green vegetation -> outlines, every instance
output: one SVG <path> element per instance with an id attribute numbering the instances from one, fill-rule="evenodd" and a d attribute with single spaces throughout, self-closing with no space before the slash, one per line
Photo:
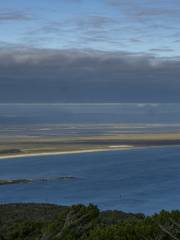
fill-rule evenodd
<path id="1" fill-rule="evenodd" d="M 78 205 L 67 207 L 45 204 L 8 204 L 6 205 L 0 205 L 0 240 L 142 240 L 170 240 L 172 239 L 176 240 L 180 239 L 180 211 L 175 211 L 169 212 L 163 211 L 150 217 L 146 217 L 142 214 L 129 214 L 119 211 L 108 211 L 100 212 L 97 207 L 91 204 L 88 206 Z"/>

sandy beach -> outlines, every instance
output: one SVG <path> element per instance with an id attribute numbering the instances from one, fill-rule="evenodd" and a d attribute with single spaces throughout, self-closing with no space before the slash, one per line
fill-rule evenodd
<path id="1" fill-rule="evenodd" d="M 50 152 L 34 153 L 20 154 L 16 154 L 0 156 L 0 159 L 7 159 L 28 157 L 43 156 L 63 155 L 70 154 L 88 153 L 95 152 L 113 151 L 118 150 L 125 150 L 134 148 L 134 146 L 128 145 L 123 145 L 119 146 L 109 146 L 109 148 L 95 149 L 80 150 L 70 151 L 64 151 Z"/>

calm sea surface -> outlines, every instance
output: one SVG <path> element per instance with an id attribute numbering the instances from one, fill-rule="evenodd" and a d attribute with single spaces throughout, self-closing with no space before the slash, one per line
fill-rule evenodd
<path id="1" fill-rule="evenodd" d="M 0 104 L 0 124 L 11 124 L 44 123 L 101 123 L 152 123 L 180 123 L 180 103 L 172 104 L 151 104 L 125 103 L 123 104 Z"/>
<path id="2" fill-rule="evenodd" d="M 30 157 L 0 160 L 0 178 L 29 178 L 36 179 L 46 177 L 71 176 L 76 177 L 78 179 L 58 180 L 44 182 L 36 181 L 30 184 L 20 184 L 0 186 L 0 203 L 13 202 L 44 202 L 61 204 L 66 205 L 80 203 L 86 204 L 90 202 L 96 204 L 102 209 L 117 209 L 130 212 L 143 212 L 147 214 L 153 213 L 162 209 L 175 209 L 180 208 L 180 193 L 179 189 L 180 183 L 180 147 L 165 147 L 161 148 L 149 148 L 108 152 L 74 154 L 57 156 Z"/>

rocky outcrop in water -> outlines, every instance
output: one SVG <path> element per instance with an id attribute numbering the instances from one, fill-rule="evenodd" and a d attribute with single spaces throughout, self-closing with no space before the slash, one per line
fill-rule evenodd
<path id="1" fill-rule="evenodd" d="M 17 184 L 29 184 L 35 182 L 47 182 L 51 181 L 66 180 L 74 180 L 78 179 L 77 177 L 69 176 L 61 176 L 57 177 L 49 177 L 34 179 L 0 179 L 0 185 L 4 185 Z"/>
<path id="2" fill-rule="evenodd" d="M 1 179 L 0 181 L 0 185 L 16 184 L 25 183 L 31 183 L 32 181 L 33 180 L 27 179 L 6 179 L 8 180 L 4 179 Z"/>

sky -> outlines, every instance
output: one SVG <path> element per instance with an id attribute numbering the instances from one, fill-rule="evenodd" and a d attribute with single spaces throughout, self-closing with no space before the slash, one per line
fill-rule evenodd
<path id="1" fill-rule="evenodd" d="M 0 102 L 180 102 L 180 96 L 180 8 L 180 0 L 58 0 L 33 0 L 29 1 L 19 0 L 0 1 Z"/>

